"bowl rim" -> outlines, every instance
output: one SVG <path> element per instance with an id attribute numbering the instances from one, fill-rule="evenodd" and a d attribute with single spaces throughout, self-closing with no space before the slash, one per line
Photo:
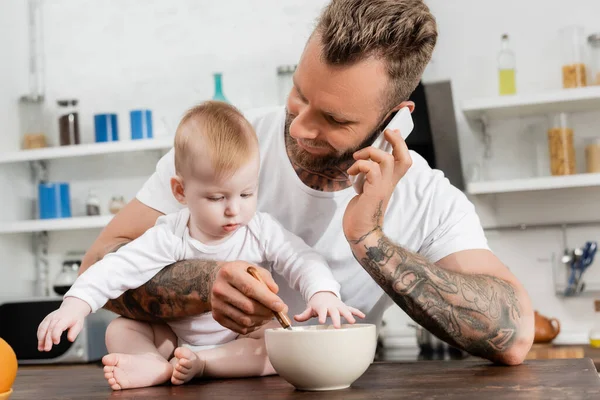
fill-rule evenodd
<path id="1" fill-rule="evenodd" d="M 326 332 L 342 332 L 354 330 L 359 329 L 376 329 L 376 325 L 368 323 L 358 323 L 356 324 L 342 324 L 342 328 L 324 329 L 300 329 L 296 330 L 292 329 L 291 331 L 283 328 L 284 327 L 270 328 L 265 330 L 265 332 L 271 332 L 273 333 L 278 332 L 282 332 L 285 334 L 297 334 L 301 333 L 308 334 L 312 334 Z M 312 325 L 292 327 L 293 328 L 304 328 L 318 326 L 323 324 L 319 324 L 317 325 Z"/>

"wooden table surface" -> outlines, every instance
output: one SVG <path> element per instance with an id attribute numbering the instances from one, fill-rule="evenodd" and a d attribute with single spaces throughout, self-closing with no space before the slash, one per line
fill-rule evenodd
<path id="1" fill-rule="evenodd" d="M 431 361 L 400 363 L 379 362 L 372 364 L 365 374 L 348 389 L 328 392 L 305 392 L 297 391 L 279 376 L 258 378 L 212 381 L 197 380 L 182 386 L 164 386 L 112 392 L 106 383 L 99 365 L 60 366 L 20 366 L 11 400 L 52 399 L 105 399 L 110 398 L 137 399 L 154 399 L 176 396 L 180 399 L 292 399 L 300 398 L 339 399 L 487 399 L 600 399 L 600 379 L 591 360 L 587 359 L 531 360 L 517 367 L 498 366 L 479 361 Z"/>

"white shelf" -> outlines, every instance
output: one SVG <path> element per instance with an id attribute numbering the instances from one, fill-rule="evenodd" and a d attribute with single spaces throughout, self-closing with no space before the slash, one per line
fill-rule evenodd
<path id="1" fill-rule="evenodd" d="M 592 86 L 583 88 L 566 89 L 532 94 L 520 94 L 509 96 L 475 99 L 464 102 L 462 109 L 465 115 L 472 120 L 485 116 L 489 118 L 507 118 L 549 114 L 559 112 L 583 112 L 596 110 L 600 111 L 600 86 Z"/>
<path id="2" fill-rule="evenodd" d="M 467 184 L 467 192 L 472 195 L 489 194 L 545 190 L 571 188 L 581 187 L 600 186 L 600 173 L 581 174 L 564 176 L 539 177 L 523 179 L 490 181 L 486 182 L 474 182 Z"/>
<path id="3" fill-rule="evenodd" d="M 104 228 L 110 221 L 114 215 L 103 215 L 97 216 L 78 217 L 55 219 L 48 219 L 32 220 L 8 222 L 0 223 L 0 234 L 25 233 L 48 231 L 78 230 L 81 229 L 95 229 Z"/>
<path id="4" fill-rule="evenodd" d="M 131 140 L 103 143 L 96 143 L 54 147 L 39 149 L 24 150 L 0 153 L 0 164 L 42 160 L 46 160 L 107 154 L 154 150 L 169 150 L 173 145 L 173 137 L 159 137 L 161 138 L 138 140 Z"/>

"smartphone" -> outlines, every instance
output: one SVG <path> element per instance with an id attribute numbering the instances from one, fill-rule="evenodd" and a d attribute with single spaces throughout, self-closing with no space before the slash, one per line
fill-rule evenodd
<path id="1" fill-rule="evenodd" d="M 411 113 L 408 107 L 405 107 L 396 112 L 396 113 L 390 121 L 381 132 L 371 146 L 382 150 L 391 153 L 393 149 L 390 143 L 385 140 L 384 132 L 388 129 L 394 130 L 397 129 L 400 131 L 401 135 L 405 141 L 414 128 L 414 123 L 411 116 Z M 358 194 L 362 194 L 365 178 L 364 173 L 360 173 L 355 176 L 350 178 L 354 188 Z"/>

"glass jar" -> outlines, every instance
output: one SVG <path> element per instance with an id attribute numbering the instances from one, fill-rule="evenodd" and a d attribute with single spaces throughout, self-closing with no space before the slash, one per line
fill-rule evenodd
<path id="1" fill-rule="evenodd" d="M 57 276 L 53 283 L 53 288 L 54 292 L 61 296 L 66 294 L 77 278 L 79 269 L 82 262 L 80 257 L 77 257 L 77 254 L 68 254 L 67 257 L 63 263 L 60 273 Z"/>
<path id="2" fill-rule="evenodd" d="M 594 323 L 592 328 L 589 333 L 589 338 L 590 346 L 596 348 L 600 348 L 600 300 L 595 300 L 594 304 L 595 314 Z"/>
<path id="3" fill-rule="evenodd" d="M 293 87 L 293 76 L 297 67 L 296 65 L 284 65 L 277 67 L 277 75 L 278 97 L 278 105 L 284 105 L 287 103 L 287 99 Z"/>
<path id="4" fill-rule="evenodd" d="M 569 126 L 567 113 L 561 113 L 556 115 L 552 116 L 550 128 L 547 133 L 550 159 L 550 167 L 552 175 L 568 175 L 575 174 L 576 170 L 576 166 L 573 131 Z"/>
<path id="5" fill-rule="evenodd" d="M 600 85 L 600 33 L 596 33 L 588 36 L 588 42 L 590 46 L 590 60 L 591 58 L 590 66 L 592 71 L 591 85 Z"/>
<path id="6" fill-rule="evenodd" d="M 563 28 L 560 32 L 562 47 L 563 58 L 562 65 L 562 70 L 563 88 L 568 88 L 583 87 L 587 86 L 587 69 L 585 59 L 585 42 L 584 29 L 579 26 L 570 26 Z"/>
<path id="7" fill-rule="evenodd" d="M 19 102 L 20 128 L 22 137 L 22 141 L 21 145 L 22 149 L 31 149 L 47 147 L 47 139 L 44 128 L 43 97 L 39 96 L 22 96 Z"/>
<path id="8" fill-rule="evenodd" d="M 86 202 L 86 215 L 89 216 L 96 216 L 100 215 L 100 201 L 97 195 L 95 189 L 94 191 L 93 189 L 89 191 L 88 196 Z"/>
<path id="9" fill-rule="evenodd" d="M 77 107 L 78 101 L 73 99 L 66 100 L 57 100 L 58 107 L 59 139 L 60 146 L 80 144 L 79 124 L 78 117 L 78 111 Z"/>
<path id="10" fill-rule="evenodd" d="M 588 141 L 585 148 L 586 164 L 586 173 L 600 173 L 600 138 L 595 138 Z"/>

